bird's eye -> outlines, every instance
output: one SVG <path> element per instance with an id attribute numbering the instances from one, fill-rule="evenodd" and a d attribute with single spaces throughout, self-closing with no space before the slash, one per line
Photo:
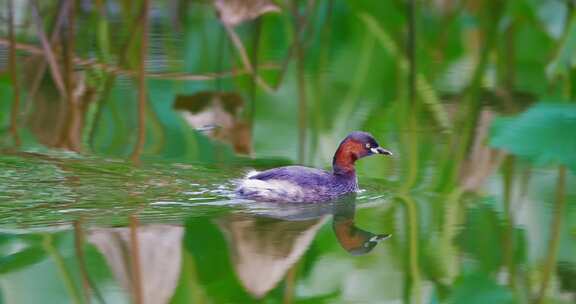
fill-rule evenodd
<path id="1" fill-rule="evenodd" d="M 370 149 L 371 148 L 371 144 L 370 143 L 366 143 L 365 145 L 366 149 Z"/>

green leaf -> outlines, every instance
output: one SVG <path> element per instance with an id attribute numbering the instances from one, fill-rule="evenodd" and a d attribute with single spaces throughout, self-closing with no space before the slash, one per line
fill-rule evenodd
<path id="1" fill-rule="evenodd" d="M 46 254 L 44 250 L 40 248 L 36 247 L 30 247 L 16 253 L 1 257 L 0 258 L 0 274 L 4 274 L 16 271 L 37 263 L 44 259 Z"/>
<path id="2" fill-rule="evenodd" d="M 510 153 L 527 159 L 537 164 L 558 164 L 565 165 L 576 172 L 576 105 L 564 104 L 540 103 L 516 117 L 510 118 L 503 118 L 496 120 L 492 126 L 492 132 L 490 142 L 491 147 L 503 149 Z"/>

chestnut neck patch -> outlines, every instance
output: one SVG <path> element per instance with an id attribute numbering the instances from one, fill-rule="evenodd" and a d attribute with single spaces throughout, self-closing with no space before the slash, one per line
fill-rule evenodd
<path id="1" fill-rule="evenodd" d="M 355 169 L 354 164 L 356 160 L 364 156 L 366 152 L 363 144 L 359 142 L 352 139 L 347 139 L 339 146 L 334 156 L 333 163 L 333 169 L 335 174 L 347 174 L 354 173 Z"/>

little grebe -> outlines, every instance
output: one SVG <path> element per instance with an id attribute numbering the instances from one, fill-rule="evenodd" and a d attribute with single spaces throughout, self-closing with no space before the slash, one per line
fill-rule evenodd
<path id="1" fill-rule="evenodd" d="M 383 149 L 369 133 L 356 131 L 349 134 L 340 144 L 333 158 L 333 172 L 300 166 L 286 166 L 249 174 L 245 179 L 241 180 L 236 192 L 240 197 L 260 201 L 301 202 L 316 202 L 327 201 L 349 193 L 358 191 L 358 185 L 354 165 L 356 160 L 373 154 L 392 155 L 390 151 Z"/>

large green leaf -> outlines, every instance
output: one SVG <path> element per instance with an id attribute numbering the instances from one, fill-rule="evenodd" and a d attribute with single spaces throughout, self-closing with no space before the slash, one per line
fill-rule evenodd
<path id="1" fill-rule="evenodd" d="M 490 142 L 491 146 L 505 150 L 511 153 L 528 159 L 538 164 L 563 164 L 576 171 L 576 105 L 568 104 L 562 104 L 540 103 L 516 117 L 499 119 L 494 122 Z"/>

